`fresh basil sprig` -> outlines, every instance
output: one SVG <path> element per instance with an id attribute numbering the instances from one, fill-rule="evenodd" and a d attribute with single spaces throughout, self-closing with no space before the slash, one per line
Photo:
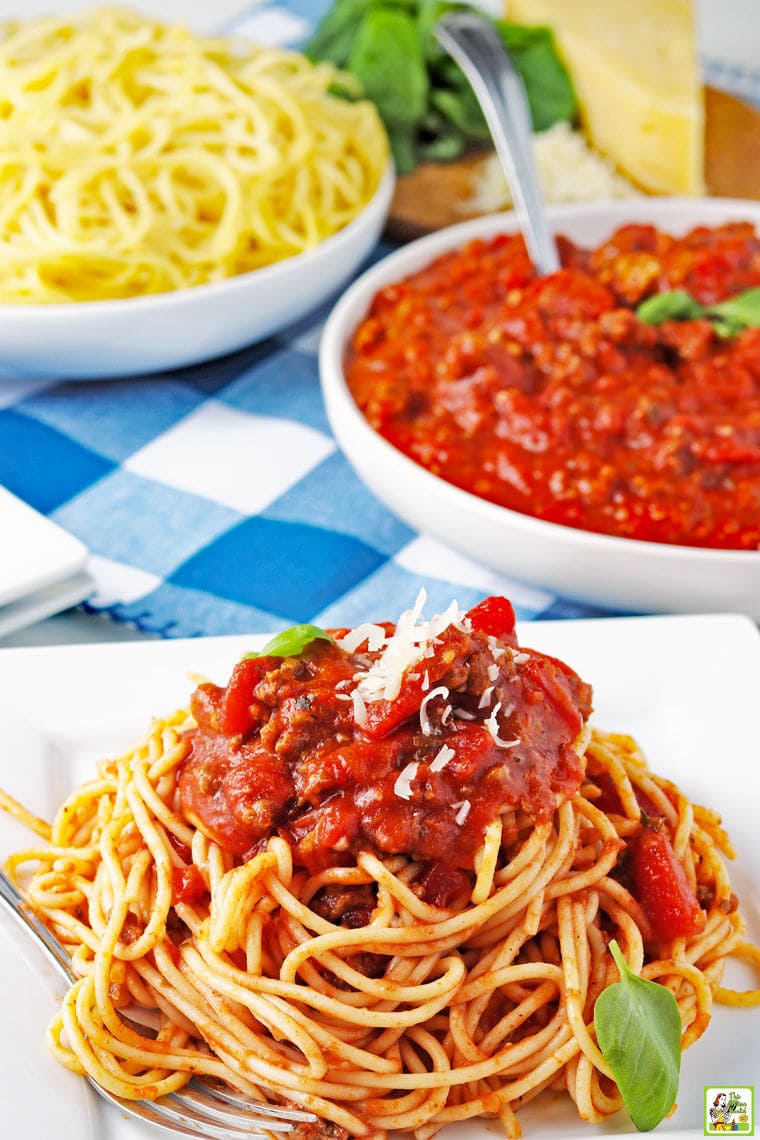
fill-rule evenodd
<path id="1" fill-rule="evenodd" d="M 747 327 L 760 327 L 760 288 L 753 287 L 714 305 L 704 306 L 685 290 L 678 290 L 656 294 L 645 299 L 636 309 L 637 316 L 646 323 L 655 325 L 668 321 L 706 319 L 711 321 L 717 334 L 724 337 L 736 336 Z"/>
<path id="2" fill-rule="evenodd" d="M 398 174 L 409 173 L 421 161 L 449 161 L 473 146 L 484 145 L 491 136 L 468 79 L 435 39 L 434 30 L 441 15 L 466 6 L 451 0 L 335 0 L 304 49 L 311 60 L 330 60 L 357 81 L 363 95 L 374 102 L 387 129 Z M 497 19 L 492 22 L 512 56 L 525 85 L 534 131 L 543 130 L 560 120 L 575 120 L 578 109 L 573 85 L 548 27 L 518 25 Z M 354 96 L 354 90 L 341 90 L 341 95 Z"/>
<path id="3" fill-rule="evenodd" d="M 263 648 L 260 652 L 250 652 L 243 655 L 242 660 L 265 656 L 286 657 L 299 656 L 309 644 L 316 640 L 333 641 L 327 632 L 317 626 L 309 624 L 299 624 L 282 631 L 274 636 Z"/>
<path id="4" fill-rule="evenodd" d="M 626 1106 L 637 1129 L 645 1132 L 655 1127 L 673 1107 L 678 1090 L 681 1056 L 681 1021 L 677 1003 L 670 990 L 659 984 L 640 977 L 630 970 L 615 940 L 610 943 L 610 950 L 620 972 L 621 980 L 605 989 L 595 1001 L 594 1022 L 599 1048 L 609 1064 Z"/>

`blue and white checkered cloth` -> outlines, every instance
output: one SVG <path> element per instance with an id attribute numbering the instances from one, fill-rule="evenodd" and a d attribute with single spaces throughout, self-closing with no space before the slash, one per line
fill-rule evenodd
<path id="1" fill-rule="evenodd" d="M 278 336 L 227 357 L 171 373 L 118 381 L 49 383 L 6 378 L 0 386 L 0 483 L 80 538 L 92 552 L 90 567 L 97 588 L 85 607 L 167 637 L 273 631 L 291 623 L 348 624 L 393 617 L 425 584 L 432 609 L 443 609 L 454 596 L 465 609 L 492 591 L 510 596 L 520 618 L 592 616 L 600 612 L 493 573 L 427 537 L 417 535 L 384 508 L 358 479 L 333 440 L 320 396 L 316 347 L 329 306 Z M 287 5 L 254 6 L 220 31 L 239 32 L 268 43 L 299 43 L 330 0 L 288 0 Z"/>

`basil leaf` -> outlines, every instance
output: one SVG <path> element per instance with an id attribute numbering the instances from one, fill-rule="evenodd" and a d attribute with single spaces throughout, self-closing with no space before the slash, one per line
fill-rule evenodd
<path id="1" fill-rule="evenodd" d="M 717 335 L 726 339 L 739 335 L 747 326 L 741 322 L 735 319 L 718 315 L 710 318 L 714 329 Z"/>
<path id="2" fill-rule="evenodd" d="M 760 288 L 749 288 L 742 293 L 709 307 L 708 314 L 711 318 L 716 318 L 726 321 L 729 325 L 736 324 L 740 327 L 760 327 Z"/>
<path id="3" fill-rule="evenodd" d="M 301 624 L 288 628 L 275 635 L 264 647 L 260 652 L 250 652 L 243 655 L 242 660 L 264 656 L 285 657 L 295 657 L 300 655 L 309 644 L 316 640 L 332 641 L 331 636 L 318 626 L 307 624 Z"/>
<path id="4" fill-rule="evenodd" d="M 682 290 L 653 294 L 638 305 L 636 315 L 645 323 L 654 325 L 671 320 L 690 320 L 697 319 L 706 315 L 706 309 L 687 292 Z"/>
<path id="5" fill-rule="evenodd" d="M 671 320 L 689 320 L 703 318 L 710 320 L 717 335 L 728 338 L 738 335 L 747 327 L 760 327 L 760 287 L 754 287 L 716 304 L 706 307 L 702 305 L 686 291 L 678 290 L 656 294 L 645 299 L 636 309 L 637 316 L 646 323 L 654 325 Z"/>
<path id="6" fill-rule="evenodd" d="M 369 7 L 368 0 L 339 0 L 326 14 L 313 35 L 306 45 L 305 52 L 311 60 L 328 60 L 340 67 L 345 67 L 348 60 L 356 32 L 356 27 Z"/>
<path id="7" fill-rule="evenodd" d="M 367 12 L 359 25 L 347 65 L 348 69 L 361 83 L 364 95 L 375 103 L 386 126 L 408 126 L 417 122 L 425 114 L 428 97 L 428 78 L 414 21 L 410 15 L 398 9 L 377 8 Z"/>
<path id="8" fill-rule="evenodd" d="M 510 53 L 523 81 L 534 130 L 539 133 L 560 120 L 574 121 L 577 117 L 578 107 L 574 89 L 568 72 L 556 49 L 553 34 L 548 27 L 525 27 L 496 20 L 496 25 L 503 42 Z"/>
<path id="9" fill-rule="evenodd" d="M 630 970 L 615 940 L 610 943 L 610 950 L 620 972 L 621 980 L 604 990 L 595 1002 L 594 1021 L 599 1048 L 610 1066 L 626 1106 L 637 1129 L 645 1132 L 655 1127 L 670 1111 L 677 1095 L 681 1060 L 681 1020 L 675 997 L 666 987 L 638 976 Z"/>
<path id="10" fill-rule="evenodd" d="M 354 76 L 366 97 L 374 101 L 387 130 L 398 173 L 408 173 L 424 159 L 450 160 L 465 150 L 489 140 L 490 132 L 467 79 L 435 38 L 435 27 L 442 14 L 468 6 L 449 0 L 335 0 L 306 45 L 305 52 L 312 60 L 327 59 Z M 525 84 L 534 129 L 542 130 L 559 120 L 577 118 L 577 102 L 569 75 L 556 49 L 551 31 L 544 27 L 524 27 L 496 20 L 492 21 L 511 53 Z"/>

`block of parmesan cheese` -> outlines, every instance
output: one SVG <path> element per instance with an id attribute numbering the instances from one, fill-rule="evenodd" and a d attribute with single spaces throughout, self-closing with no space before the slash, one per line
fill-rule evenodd
<path id="1" fill-rule="evenodd" d="M 657 193 L 695 194 L 703 192 L 704 144 L 704 102 L 697 55 L 695 19 L 691 0 L 505 0 L 506 18 L 522 24 L 545 24 L 552 28 L 575 85 L 580 104 L 582 124 L 592 144 L 645 190 Z"/>

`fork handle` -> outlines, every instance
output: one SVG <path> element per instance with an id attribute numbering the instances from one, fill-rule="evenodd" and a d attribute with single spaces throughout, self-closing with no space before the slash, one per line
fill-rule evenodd
<path id="1" fill-rule="evenodd" d="M 74 979 L 69 957 L 61 943 L 29 908 L 22 896 L 4 872 L 0 868 L 0 901 L 4 903 L 9 913 L 26 932 L 32 934 L 40 947 L 45 951 L 49 959 L 63 978 L 70 984 Z"/>
<path id="2" fill-rule="evenodd" d="M 435 30 L 436 38 L 458 64 L 468 79 L 481 106 L 510 189 L 515 209 L 530 257 L 539 275 L 554 273 L 561 265 L 556 243 L 547 221 L 541 189 L 533 159 L 531 121 L 523 82 L 510 55 L 493 25 L 475 11 L 457 10 L 447 14 L 438 21 Z"/>

